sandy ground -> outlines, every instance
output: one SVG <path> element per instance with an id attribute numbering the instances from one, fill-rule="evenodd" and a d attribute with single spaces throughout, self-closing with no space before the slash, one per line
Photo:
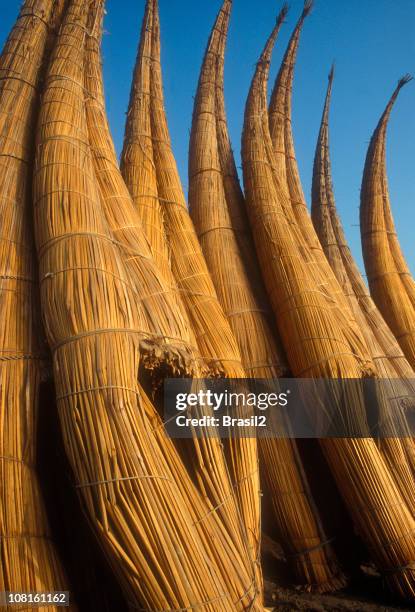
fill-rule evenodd
<path id="1" fill-rule="evenodd" d="M 334 595 L 322 595 L 302 594 L 290 589 L 285 589 L 279 588 L 271 583 L 266 584 L 267 599 L 266 604 L 269 611 L 288 612 L 296 611 L 311 612 L 341 612 L 345 611 L 366 612 L 386 612 L 391 611 L 410 612 L 415 609 L 396 606 L 392 604 L 387 604 L 377 603 L 372 600 L 361 597 L 349 591 L 341 592 Z"/>
<path id="2" fill-rule="evenodd" d="M 289 571 L 282 550 L 279 545 L 264 534 L 263 539 L 262 552 L 265 581 L 265 604 L 268 611 L 283 612 L 292 612 L 296 611 L 311 612 L 411 612 L 415 607 L 402 605 L 392 599 L 382 586 L 382 579 L 373 567 L 369 565 L 362 565 L 360 574 L 346 590 L 329 595 L 312 594 L 304 593 L 299 589 L 293 588 L 289 585 Z"/>

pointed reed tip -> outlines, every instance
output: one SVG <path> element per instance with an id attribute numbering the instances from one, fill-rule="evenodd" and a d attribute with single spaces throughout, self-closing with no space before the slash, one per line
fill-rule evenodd
<path id="1" fill-rule="evenodd" d="M 330 69 L 328 76 L 329 84 L 332 84 L 334 78 L 335 72 L 335 63 L 333 62 Z"/>
<path id="2" fill-rule="evenodd" d="M 314 0 L 305 0 L 303 9 L 301 17 L 303 19 L 308 15 L 309 15 L 313 8 L 314 4 Z"/>
<path id="3" fill-rule="evenodd" d="M 397 89 L 399 90 L 405 85 L 414 79 L 414 78 L 411 74 L 407 73 L 398 81 Z"/>
<path id="4" fill-rule="evenodd" d="M 288 12 L 289 8 L 288 2 L 284 2 L 279 13 L 277 17 L 277 25 L 281 25 L 283 22 Z"/>

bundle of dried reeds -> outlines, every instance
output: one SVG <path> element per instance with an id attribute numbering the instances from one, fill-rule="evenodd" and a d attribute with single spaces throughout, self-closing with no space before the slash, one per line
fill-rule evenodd
<path id="1" fill-rule="evenodd" d="M 112 236 L 104 211 L 91 153 L 86 119 L 84 77 L 85 41 L 90 34 L 87 27 L 90 4 L 74 0 L 70 3 L 50 64 L 41 108 L 35 176 L 35 222 L 41 273 L 42 300 L 49 342 L 52 348 L 61 422 L 66 449 L 91 524 L 121 583 L 131 606 L 150 610 L 185 609 L 229 610 L 234 604 L 218 570 L 205 552 L 205 546 L 194 523 L 194 514 L 190 509 L 198 499 L 184 472 L 182 480 L 176 472 L 178 464 L 175 454 L 171 459 L 172 468 L 166 459 L 166 448 L 173 452 L 172 444 L 162 444 L 162 431 L 154 434 L 152 426 L 159 424 L 156 411 L 136 381 L 140 355 L 140 313 L 136 311 L 135 288 L 124 266 L 118 242 Z"/>
<path id="2" fill-rule="evenodd" d="M 153 7 L 145 13 L 153 15 L 150 81 L 150 110 L 152 153 L 157 177 L 158 198 L 162 209 L 165 231 L 170 249 L 169 255 L 174 276 L 188 313 L 200 352 L 212 373 L 237 378 L 245 377 L 237 344 L 219 302 L 189 214 L 171 145 L 165 112 L 160 57 L 160 30 L 157 0 L 147 0 Z M 233 485 L 237 497 L 246 536 L 249 542 L 252 559 L 257 560 L 259 552 L 260 527 L 259 480 L 255 439 L 238 439 L 227 441 L 226 448 Z M 135 127 L 134 117 L 140 117 L 143 112 L 143 98 L 140 94 L 140 87 L 135 88 L 133 83 L 130 105 L 129 118 L 127 122 L 126 142 L 134 140 L 132 134 L 139 135 L 139 129 Z M 139 176 L 139 172 L 126 172 L 128 161 L 125 146 L 122 167 L 124 177 L 131 193 L 136 193 L 137 189 L 132 178 Z M 144 45 L 141 44 L 137 60 L 139 64 L 150 60 L 144 56 Z M 135 76 L 144 71 L 136 68 Z M 259 581 L 260 569 L 256 566 Z"/>
<path id="3" fill-rule="evenodd" d="M 302 242 L 304 251 L 308 253 L 304 259 L 311 273 L 321 287 L 321 291 L 327 295 L 327 306 L 333 308 L 333 316 L 338 317 L 341 325 L 350 327 L 359 339 L 360 347 L 360 352 L 367 360 L 370 368 L 370 356 L 362 335 L 339 284 L 326 258 L 312 223 L 302 188 L 295 152 L 292 128 L 292 94 L 294 73 L 300 37 L 304 23 L 313 8 L 313 0 L 305 0 L 303 10 L 291 36 L 279 71 L 274 86 L 269 107 L 270 131 L 274 149 L 277 172 L 283 187 L 287 193 L 290 205 L 286 213 L 290 223 L 296 225 L 297 239 Z"/>
<path id="4" fill-rule="evenodd" d="M 247 375 L 260 377 L 271 365 L 274 375 L 286 373 L 286 366 L 281 360 L 275 339 L 271 338 L 262 347 L 245 342 L 264 332 L 256 327 L 261 325 L 268 306 L 263 287 L 260 296 L 261 304 L 247 287 L 255 283 L 255 289 L 259 295 L 261 279 L 255 258 L 252 254 L 252 244 L 246 217 L 244 199 L 237 176 L 226 123 L 223 88 L 223 76 L 225 45 L 232 1 L 227 0 L 223 5 L 215 22 L 204 59 L 194 106 L 189 155 L 189 201 L 190 213 L 219 299 L 237 340 Z M 249 259 L 251 276 L 247 276 L 245 259 Z M 274 352 L 274 360 L 269 364 L 269 354 Z M 240 303 L 245 299 L 249 301 L 244 304 Z M 262 350 L 263 356 L 257 353 Z"/>
<path id="5" fill-rule="evenodd" d="M 372 136 L 366 158 L 361 191 L 361 209 L 360 213 L 362 244 L 365 265 L 372 297 L 399 343 L 409 363 L 415 369 L 415 283 L 403 256 L 397 236 L 391 209 L 386 170 L 386 131 L 392 109 L 401 89 L 412 78 L 407 75 L 400 79 Z"/>
<path id="6" fill-rule="evenodd" d="M 0 341 L 0 592 L 33 592 L 65 590 L 68 585 L 51 536 L 36 472 L 38 403 L 39 386 L 42 374 L 42 360 L 46 359 L 40 320 L 36 260 L 32 228 L 31 184 L 34 152 L 34 130 L 38 111 L 39 91 L 48 45 L 52 42 L 63 11 L 63 3 L 50 0 L 26 0 L 0 56 L 0 317 L 2 322 Z M 54 606 L 40 606 L 40 610 L 59 609 Z M 28 608 L 26 604 L 15 608 Z"/>
<path id="7" fill-rule="evenodd" d="M 393 413 L 394 423 L 401 422 L 401 433 L 407 428 L 404 415 L 401 410 L 401 402 L 393 401 L 398 396 L 402 401 L 402 394 L 406 390 L 409 396 L 413 396 L 415 373 L 404 356 L 396 340 L 370 296 L 369 292 L 348 245 L 340 219 L 337 213 L 333 190 L 329 149 L 329 112 L 334 71 L 332 67 L 330 74 L 314 161 L 312 193 L 312 219 L 328 260 L 348 300 L 365 338 L 380 377 L 384 379 L 390 379 L 388 386 L 388 403 L 394 403 Z M 411 438 L 404 440 L 389 438 L 380 440 L 381 449 L 389 459 L 389 465 L 407 502 L 415 515 L 414 496 L 414 484 L 413 474 L 415 454 L 414 444 Z M 395 385 L 393 379 L 401 379 Z M 395 433 L 391 427 L 391 434 Z"/>
<path id="8" fill-rule="evenodd" d="M 215 533 L 215 545 L 211 547 L 211 541 L 207 540 L 207 546 L 219 564 L 225 568 L 224 576 L 226 581 L 235 582 L 232 573 L 240 574 L 243 579 L 237 587 L 235 601 L 245 592 L 249 583 L 243 569 L 244 563 L 247 563 L 240 518 L 237 511 L 235 497 L 231 485 L 224 458 L 222 445 L 219 439 L 210 435 L 203 439 L 194 439 L 195 448 L 187 447 L 186 459 L 207 501 L 204 505 L 194 501 L 192 505 L 196 515 L 194 520 L 202 532 L 206 530 L 205 525 L 208 516 L 210 522 L 209 533 Z M 102 33 L 102 16 L 105 2 L 98 0 L 91 9 L 88 29 L 93 35 L 87 37 L 85 65 L 86 114 L 90 141 L 96 173 L 102 192 L 102 197 L 112 209 L 107 217 L 110 227 L 115 227 L 112 218 L 121 226 L 126 225 L 131 238 L 130 245 L 144 242 L 140 236 L 141 228 L 140 221 L 118 168 L 105 110 L 99 43 Z M 134 260 L 126 256 L 125 261 L 131 273 L 131 279 L 136 284 L 142 283 L 134 268 Z M 163 443 L 170 464 L 175 462 L 175 454 L 168 449 L 170 442 L 164 438 Z M 128 222 L 121 223 L 122 215 L 128 215 Z M 224 539 L 224 547 L 218 546 L 218 538 Z M 177 479 L 184 478 L 177 467 Z M 242 603 L 249 601 L 249 592 Z M 204 373 L 202 367 L 198 373 Z M 123 236 L 118 241 L 124 242 Z M 231 592 L 236 588 L 230 587 Z M 183 445 L 179 448 L 183 451 Z"/>
<path id="9" fill-rule="evenodd" d="M 290 207 L 287 196 L 276 171 L 267 108 L 267 85 L 272 44 L 267 46 L 258 63 L 252 83 L 246 107 L 242 149 L 245 190 L 248 209 L 260 263 L 279 329 L 293 374 L 297 377 L 358 379 L 368 374 L 351 327 L 342 327 L 326 304 L 326 298 L 304 262 L 305 255 L 294 228 L 286 214 Z M 371 549 L 375 561 L 385 576 L 386 583 L 399 595 L 410 598 L 415 596 L 414 547 L 414 519 L 400 493 L 373 439 L 372 438 L 325 439 L 320 442 L 358 532 Z M 349 432 L 355 425 L 361 433 L 367 431 L 364 398 L 358 393 L 351 393 L 346 384 L 343 397 L 332 407 L 337 420 Z"/>
<path id="10" fill-rule="evenodd" d="M 270 321 L 270 309 L 263 289 L 245 214 L 245 204 L 238 180 L 226 122 L 223 79 L 225 47 L 231 7 L 231 0 L 225 0 L 213 27 L 202 66 L 194 108 L 189 157 L 190 174 L 189 181 L 189 198 L 190 210 L 219 298 L 236 337 L 247 373 L 252 377 L 272 379 L 287 373 L 287 366 Z M 262 469 L 271 498 L 282 543 L 295 572 L 296 580 L 308 588 L 323 591 L 343 585 L 331 547 L 321 545 L 327 538 L 313 502 L 295 442 L 265 438 L 259 441 L 260 454 L 263 464 Z M 277 35 L 286 11 L 280 14 L 273 36 Z"/>

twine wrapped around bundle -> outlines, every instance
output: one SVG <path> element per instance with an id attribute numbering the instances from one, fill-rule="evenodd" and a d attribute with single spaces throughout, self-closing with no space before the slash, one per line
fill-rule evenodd
<path id="1" fill-rule="evenodd" d="M 365 265 L 372 297 L 399 343 L 412 368 L 415 368 L 415 283 L 404 257 L 398 240 L 391 209 L 386 169 L 386 131 L 392 109 L 402 87 L 412 79 L 407 74 L 398 83 L 372 136 L 366 158 L 361 190 L 361 206 L 360 213 L 362 246 Z"/>
<path id="2" fill-rule="evenodd" d="M 415 373 L 403 354 L 397 341 L 373 301 L 348 245 L 342 225 L 336 209 L 332 183 L 329 147 L 329 112 L 334 71 L 333 67 L 329 75 L 329 80 L 314 161 L 312 196 L 312 219 L 328 260 L 348 300 L 365 338 L 380 377 L 384 379 L 390 379 L 387 392 L 391 410 L 382 416 L 386 428 L 388 417 L 392 422 L 390 428 L 390 436 L 396 435 L 396 422 L 400 423 L 400 437 L 403 431 L 408 430 L 408 439 L 401 440 L 390 437 L 380 440 L 380 447 L 385 456 L 406 501 L 415 515 L 414 479 L 415 469 L 415 447 L 405 420 L 405 415 L 401 407 L 404 391 L 408 394 L 405 407 L 409 409 L 414 407 L 414 387 Z M 394 385 L 394 379 L 399 379 Z"/>
<path id="3" fill-rule="evenodd" d="M 33 237 L 31 187 L 34 151 L 34 134 L 38 110 L 39 90 L 47 49 L 52 42 L 63 11 L 63 3 L 50 0 L 26 0 L 0 56 L 0 318 L 2 322 L 0 339 L 0 592 L 37 592 L 69 589 L 52 539 L 36 471 L 39 386 L 42 374 L 42 361 L 46 358 L 41 327 L 38 299 L 38 281 Z M 59 610 L 53 606 L 40 606 L 39 610 Z M 27 609 L 27 604 L 14 606 L 16 610 Z"/>
<path id="4" fill-rule="evenodd" d="M 189 215 L 171 144 L 165 111 L 160 58 L 160 30 L 157 0 L 148 0 L 153 18 L 150 81 L 150 110 L 152 154 L 156 172 L 158 196 L 164 223 L 164 229 L 169 247 L 169 256 L 173 273 L 187 311 L 200 352 L 212 375 L 223 375 L 235 378 L 244 378 L 245 374 L 236 340 L 219 302 L 192 222 Z M 261 582 L 260 569 L 258 563 L 260 532 L 260 506 L 258 465 L 256 439 L 238 438 L 225 441 L 228 463 L 233 485 L 238 501 L 245 537 L 249 542 L 251 562 L 255 564 L 259 591 Z M 140 133 L 136 123 L 147 107 L 140 86 L 133 84 L 126 128 L 126 143 L 122 158 L 122 172 L 131 194 L 138 193 L 138 188 L 135 182 L 141 171 L 127 168 L 132 161 L 128 146 Z M 150 60 L 144 56 L 144 45 L 141 44 L 137 60 L 138 65 Z M 135 76 L 145 71 L 136 67 Z"/>
<path id="5" fill-rule="evenodd" d="M 132 608 L 150 610 L 177 610 L 198 608 L 227 611 L 234 603 L 217 568 L 205 553 L 205 544 L 194 524 L 193 505 L 197 503 L 196 491 L 184 474 L 181 481 L 176 471 L 178 460 L 175 455 L 168 462 L 165 451 L 174 450 L 171 444 L 163 445 L 163 430 L 153 431 L 158 422 L 157 413 L 137 382 L 140 355 L 141 315 L 136 308 L 136 290 L 125 267 L 120 246 L 112 235 L 105 215 L 89 143 L 85 104 L 84 69 L 89 7 L 97 5 L 71 0 L 52 58 L 46 81 L 40 116 L 35 174 L 35 226 L 41 278 L 42 300 L 48 338 L 52 351 L 59 412 L 66 450 L 82 500 L 99 543 L 106 554 Z"/>
<path id="6" fill-rule="evenodd" d="M 261 276 L 257 263 L 245 212 L 245 202 L 238 180 L 227 128 L 223 88 L 224 56 L 231 6 L 230 0 L 225 0 L 213 27 L 201 70 L 194 108 L 189 155 L 189 197 L 190 211 L 220 300 L 238 342 L 246 371 L 251 377 L 273 379 L 287 373 L 287 367 L 270 319 L 270 309 L 260 280 Z M 306 588 L 318 591 L 332 590 L 344 585 L 344 581 L 339 572 L 331 546 L 322 544 L 328 539 L 313 502 L 295 442 L 289 440 L 264 438 L 259 440 L 262 469 L 275 513 L 276 526 L 298 582 Z M 280 15 L 272 37 L 276 37 L 286 12 L 285 7 Z"/>
<path id="7" fill-rule="evenodd" d="M 317 282 L 304 260 L 307 256 L 291 218 L 286 216 L 290 204 L 277 172 L 269 125 L 267 106 L 267 86 L 271 49 L 266 48 L 257 65 L 246 106 L 242 148 L 244 182 L 248 211 L 262 271 L 278 326 L 293 374 L 298 377 L 334 379 L 359 379 L 366 375 L 365 361 L 348 332 L 333 315 Z M 320 443 L 357 530 L 370 549 L 377 566 L 384 574 L 386 582 L 396 594 L 412 600 L 415 595 L 414 545 L 415 521 L 399 491 L 374 440 L 368 437 L 359 439 L 351 437 L 342 439 L 323 439 Z M 333 418 L 346 431 L 369 432 L 363 395 L 352 390 L 346 383 L 333 408 Z"/>

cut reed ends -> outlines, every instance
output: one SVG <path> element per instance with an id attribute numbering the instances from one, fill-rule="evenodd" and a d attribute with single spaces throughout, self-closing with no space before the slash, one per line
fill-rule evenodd
<path id="1" fill-rule="evenodd" d="M 166 374 L 175 375 L 201 375 L 206 371 L 196 345 L 183 303 L 175 285 L 171 272 L 167 274 L 164 269 L 160 274 L 160 263 L 149 244 L 143 229 L 142 221 L 121 175 L 105 111 L 99 44 L 97 37 L 101 37 L 97 25 L 103 21 L 96 18 L 104 3 L 99 0 L 92 5 L 93 20 L 90 27 L 95 26 L 95 35 L 88 38 L 87 43 L 88 61 L 85 69 L 86 105 L 86 118 L 95 172 L 100 187 L 103 210 L 112 236 L 117 243 L 134 289 L 133 297 L 137 314 L 140 318 L 137 329 L 141 330 L 141 363 L 149 370 L 154 387 L 161 382 Z M 143 165 L 140 159 L 139 168 Z"/>

